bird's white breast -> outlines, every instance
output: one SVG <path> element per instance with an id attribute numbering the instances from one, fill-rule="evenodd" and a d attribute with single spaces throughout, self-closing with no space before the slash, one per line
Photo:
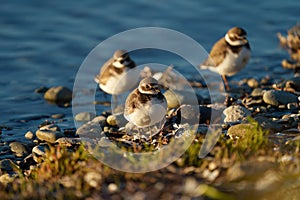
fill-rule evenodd
<path id="1" fill-rule="evenodd" d="M 145 127 L 153 125 L 161 121 L 165 118 L 167 108 L 167 104 L 166 101 L 162 101 L 156 98 L 153 98 L 152 100 L 148 102 L 144 105 L 138 108 L 135 108 L 134 112 L 130 114 L 125 116 L 126 119 L 134 124 L 139 127 Z"/>
<path id="2" fill-rule="evenodd" d="M 107 84 L 100 84 L 100 88 L 105 92 L 110 94 L 117 95 L 133 89 L 137 84 L 139 80 L 139 71 L 134 68 L 135 69 L 129 70 L 131 71 L 126 71 L 123 73 L 119 74 L 115 74 L 109 77 L 106 83 Z"/>
<path id="3" fill-rule="evenodd" d="M 245 47 L 244 46 L 238 54 L 236 54 L 229 50 L 225 58 L 222 63 L 217 66 L 214 70 L 216 70 L 219 74 L 224 75 L 231 76 L 235 74 L 245 67 L 250 57 L 250 53 L 251 54 L 249 49 Z"/>

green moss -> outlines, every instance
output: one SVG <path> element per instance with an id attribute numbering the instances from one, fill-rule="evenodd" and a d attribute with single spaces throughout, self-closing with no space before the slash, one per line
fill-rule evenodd
<path id="1" fill-rule="evenodd" d="M 267 147 L 268 143 L 268 139 L 269 131 L 262 128 L 257 121 L 253 120 L 252 118 L 248 118 L 249 124 L 245 130 L 240 130 L 244 132 L 243 136 L 236 139 L 235 138 L 227 140 L 227 147 L 229 147 L 231 153 L 236 153 L 240 156 L 238 157 L 244 158 L 248 156 L 248 155 L 255 154 L 261 150 Z"/>

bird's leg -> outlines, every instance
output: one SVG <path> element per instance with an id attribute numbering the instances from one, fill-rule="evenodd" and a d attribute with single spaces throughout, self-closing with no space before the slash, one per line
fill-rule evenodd
<path id="1" fill-rule="evenodd" d="M 152 142 L 152 130 L 150 125 L 148 128 L 148 129 L 150 133 L 150 137 L 148 138 L 150 138 L 150 142 Z"/>
<path id="2" fill-rule="evenodd" d="M 225 84 L 225 87 L 227 91 L 230 89 L 227 79 L 226 75 L 221 75 L 223 80 Z"/>
<path id="3" fill-rule="evenodd" d="M 113 111 L 117 108 L 118 104 L 118 96 L 117 95 L 113 95 L 112 107 L 112 111 Z"/>
<path id="4" fill-rule="evenodd" d="M 142 128 L 137 127 L 138 131 L 139 142 L 140 141 L 141 143 L 141 130 Z"/>

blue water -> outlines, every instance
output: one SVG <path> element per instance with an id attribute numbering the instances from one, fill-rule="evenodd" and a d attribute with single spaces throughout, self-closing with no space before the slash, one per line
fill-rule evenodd
<path id="1" fill-rule="evenodd" d="M 144 0 L 138 1 L 131 0 L 116 2 L 95 0 L 78 2 L 70 1 L 48 1 L 28 0 L 24 1 L 8 0 L 2 0 L 0 4 L 0 71 L 1 75 L 0 82 L 0 125 L 13 126 L 13 134 L 20 137 L 28 130 L 35 130 L 37 125 L 45 119 L 23 121 L 29 117 L 59 113 L 66 113 L 66 119 L 61 123 L 72 128 L 73 124 L 71 108 L 61 108 L 55 105 L 47 103 L 40 94 L 34 93 L 34 89 L 44 85 L 48 87 L 62 85 L 72 88 L 77 71 L 84 59 L 93 48 L 102 41 L 120 32 L 139 27 L 153 26 L 169 28 L 183 33 L 193 38 L 209 51 L 213 43 L 225 34 L 228 29 L 233 26 L 241 26 L 247 30 L 252 50 L 252 58 L 250 63 L 244 71 L 233 78 L 238 80 L 244 77 L 262 77 L 268 74 L 272 76 L 293 73 L 282 68 L 280 64 L 281 60 L 288 57 L 287 53 L 279 47 L 276 32 L 284 33 L 300 20 L 300 0 L 247 1 L 227 0 L 206 1 L 192 0 L 184 1 L 180 0 L 170 1 L 148 1 Z M 164 62 L 172 64 L 177 64 L 170 58 L 166 57 Z M 136 62 L 145 61 L 146 57 L 134 57 Z"/>

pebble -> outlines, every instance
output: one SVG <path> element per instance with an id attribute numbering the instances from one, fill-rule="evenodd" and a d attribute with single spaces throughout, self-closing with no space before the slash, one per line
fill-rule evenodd
<path id="1" fill-rule="evenodd" d="M 232 105 L 224 110 L 223 113 L 225 116 L 224 123 L 230 123 L 239 122 L 248 116 L 252 115 L 251 114 L 251 112 L 247 109 L 246 108 L 239 105 Z"/>
<path id="2" fill-rule="evenodd" d="M 82 142 L 81 138 L 69 138 L 63 137 L 58 139 L 57 139 L 55 143 L 57 143 L 61 145 L 69 147 L 73 146 L 80 145 Z"/>
<path id="3" fill-rule="evenodd" d="M 76 121 L 85 122 L 91 121 L 92 119 L 96 117 L 95 113 L 86 112 L 82 112 L 80 113 L 79 113 L 75 115 L 75 119 Z"/>
<path id="4" fill-rule="evenodd" d="M 76 134 L 80 137 L 95 138 L 93 139 L 100 138 L 100 137 L 102 130 L 101 125 L 100 127 L 99 117 L 95 118 L 91 121 L 87 122 L 77 129 Z M 101 117 L 101 120 L 104 120 L 103 124 L 104 122 L 105 124 L 105 119 L 106 121 L 105 117 Z"/>
<path id="5" fill-rule="evenodd" d="M 27 155 L 28 153 L 26 148 L 22 143 L 18 142 L 13 142 L 9 144 L 9 146 L 12 152 L 14 152 L 17 157 L 23 157 Z"/>
<path id="6" fill-rule="evenodd" d="M 260 88 L 256 88 L 251 92 L 251 96 L 255 97 L 262 96 L 263 96 L 263 95 L 265 91 L 266 90 L 264 90 Z"/>
<path id="7" fill-rule="evenodd" d="M 200 96 L 190 91 L 185 91 L 171 90 L 167 90 L 164 94 L 165 97 L 167 101 L 168 107 L 169 108 L 177 108 L 182 105 L 184 104 L 197 105 L 198 105 L 198 101 L 201 102 L 203 101 L 203 98 Z"/>
<path id="8" fill-rule="evenodd" d="M 292 110 L 298 110 L 299 108 L 299 104 L 297 103 L 288 103 L 287 105 L 287 109 Z"/>
<path id="9" fill-rule="evenodd" d="M 72 99 L 72 91 L 69 89 L 63 86 L 57 86 L 49 89 L 45 92 L 44 97 L 46 100 L 56 102 L 70 102 Z"/>
<path id="10" fill-rule="evenodd" d="M 256 88 L 259 87 L 259 82 L 254 78 L 250 78 L 252 79 L 247 80 L 247 85 L 252 88 Z"/>
<path id="11" fill-rule="evenodd" d="M 0 176 L 0 183 L 6 186 L 8 184 L 13 182 L 16 177 L 9 174 L 4 174 Z"/>
<path id="12" fill-rule="evenodd" d="M 52 113 L 51 118 L 56 119 L 60 119 L 65 117 L 65 114 L 61 113 L 57 113 L 59 114 L 53 114 Z"/>
<path id="13" fill-rule="evenodd" d="M 85 174 L 84 178 L 85 182 L 91 186 L 91 187 L 98 188 L 100 184 L 100 182 L 102 178 L 101 174 L 99 173 L 93 172 L 89 172 Z"/>
<path id="14" fill-rule="evenodd" d="M 75 182 L 70 176 L 66 176 L 62 177 L 59 181 L 60 184 L 67 188 L 69 188 L 74 187 L 76 183 Z"/>
<path id="15" fill-rule="evenodd" d="M 106 121 L 109 125 L 113 126 L 124 127 L 128 122 L 125 118 L 123 114 L 124 113 L 116 113 L 118 114 L 114 114 L 107 117 Z"/>
<path id="16" fill-rule="evenodd" d="M 46 150 L 50 149 L 49 148 L 48 144 L 44 143 L 42 144 L 40 144 L 34 147 L 33 146 L 32 152 L 37 155 L 40 156 L 45 156 Z"/>
<path id="17" fill-rule="evenodd" d="M 46 86 L 42 86 L 36 89 L 35 90 L 34 92 L 37 93 L 44 93 L 50 88 L 44 87 Z"/>
<path id="18" fill-rule="evenodd" d="M 55 143 L 57 139 L 63 137 L 64 135 L 60 130 L 60 129 L 57 125 L 53 124 L 51 124 L 42 127 L 36 131 L 36 135 L 39 140 L 45 141 L 51 143 Z"/>
<path id="19" fill-rule="evenodd" d="M 25 134 L 25 138 L 30 140 L 34 138 L 34 133 L 30 131 L 29 131 Z"/>
<path id="20" fill-rule="evenodd" d="M 296 90 L 296 91 L 300 91 L 300 75 L 299 77 L 295 77 L 290 80 L 286 81 L 285 87 L 288 88 L 292 88 Z"/>
<path id="21" fill-rule="evenodd" d="M 263 96 L 263 98 L 264 102 L 270 105 L 277 106 L 282 105 L 286 105 L 289 103 L 298 103 L 298 97 L 295 95 L 284 91 L 270 90 L 266 92 L 265 92 Z"/>
<path id="22" fill-rule="evenodd" d="M 185 120 L 187 120 L 186 123 L 192 124 L 196 123 L 203 124 L 210 123 L 211 119 L 211 115 L 213 114 L 214 116 L 219 115 L 217 116 L 221 115 L 221 112 L 219 110 L 213 109 L 209 107 L 203 106 L 184 105 L 183 104 L 180 108 L 181 117 Z M 199 122 L 195 121 L 198 120 L 199 120 Z M 198 114 L 199 116 L 196 115 Z M 185 123 L 184 121 L 183 123 Z"/>
<path id="23" fill-rule="evenodd" d="M 106 117 L 101 115 L 96 117 L 92 120 L 92 121 L 96 123 L 100 124 L 101 128 L 102 127 L 106 125 Z"/>
<path id="24" fill-rule="evenodd" d="M 192 196 L 195 192 L 195 191 L 199 184 L 196 179 L 192 177 L 188 177 L 188 179 L 187 177 L 183 186 L 183 189 L 185 193 L 190 195 Z"/>
<path id="25" fill-rule="evenodd" d="M 114 193 L 118 191 L 119 188 L 118 187 L 115 183 L 110 183 L 107 188 L 109 189 L 107 190 L 111 193 Z"/>

